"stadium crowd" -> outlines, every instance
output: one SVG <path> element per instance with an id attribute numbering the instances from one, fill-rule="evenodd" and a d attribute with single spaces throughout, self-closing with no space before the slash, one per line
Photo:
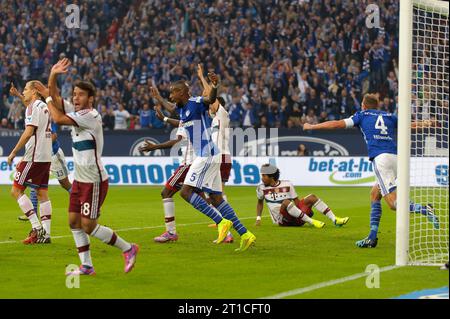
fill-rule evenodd
<path id="1" fill-rule="evenodd" d="M 155 118 L 154 102 L 149 95 L 149 86 L 156 84 L 164 97 L 168 97 L 169 82 L 183 79 L 188 81 L 193 94 L 202 94 L 197 75 L 197 64 L 202 63 L 204 70 L 213 70 L 221 76 L 222 85 L 219 94 L 225 99 L 233 127 L 301 127 L 304 122 L 313 123 L 348 117 L 359 109 L 362 95 L 368 92 L 380 92 L 380 108 L 395 112 L 398 86 L 396 57 L 398 53 L 398 2 L 380 1 L 380 28 L 367 28 L 366 23 L 366 1 L 345 0 L 297 1 L 236 0 L 232 1 L 215 0 L 195 1 L 125 0 L 73 1 L 80 6 L 80 29 L 67 29 L 65 3 L 60 0 L 30 0 L 19 4 L 11 0 L 2 0 L 0 14 L 0 128 L 23 128 L 23 111 L 20 100 L 9 95 L 11 81 L 21 92 L 27 80 L 38 79 L 46 83 L 51 65 L 64 56 L 72 60 L 74 67 L 69 74 L 62 77 L 59 86 L 63 97 L 69 98 L 74 82 L 79 79 L 91 80 L 98 89 L 96 101 L 106 129 L 164 128 L 166 124 Z"/>

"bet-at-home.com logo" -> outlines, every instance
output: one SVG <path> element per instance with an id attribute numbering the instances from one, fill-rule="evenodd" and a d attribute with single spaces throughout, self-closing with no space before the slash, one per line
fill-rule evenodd
<path id="1" fill-rule="evenodd" d="M 330 173 L 328 178 L 331 183 L 338 185 L 356 185 L 376 182 L 375 181 L 375 177 L 373 171 L 372 163 L 364 158 L 353 158 L 345 160 L 333 159 L 321 160 L 317 160 L 317 158 L 310 158 L 308 170 L 311 172 L 315 172 Z"/>

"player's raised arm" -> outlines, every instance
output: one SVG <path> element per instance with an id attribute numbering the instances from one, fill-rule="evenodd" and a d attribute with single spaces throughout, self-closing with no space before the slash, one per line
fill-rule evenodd
<path id="1" fill-rule="evenodd" d="M 212 104 L 216 101 L 217 95 L 217 91 L 219 84 L 219 78 L 214 72 L 210 72 L 209 74 L 208 72 L 208 77 L 212 84 L 211 89 L 211 90 L 208 97 L 206 97 L 203 99 L 203 103 L 211 105 Z"/>
<path id="2" fill-rule="evenodd" d="M 203 88 L 203 90 L 202 95 L 206 97 L 206 96 L 210 96 L 209 95 L 211 88 L 210 84 L 208 83 L 203 74 L 203 69 L 200 63 L 197 66 L 197 75 Z"/>
<path id="3" fill-rule="evenodd" d="M 305 123 L 303 126 L 303 130 L 326 130 L 343 129 L 347 128 L 347 124 L 346 124 L 345 120 L 332 120 L 334 121 L 329 121 L 317 124 L 313 124 Z"/>
<path id="4" fill-rule="evenodd" d="M 49 95 L 52 98 L 54 107 L 55 107 L 64 112 L 63 104 L 62 102 L 62 98 L 59 93 L 57 86 L 57 76 L 60 74 L 67 73 L 71 64 L 70 59 L 64 58 L 56 63 L 52 68 L 49 76 L 48 85 Z"/>
<path id="5" fill-rule="evenodd" d="M 166 122 L 170 124 L 175 127 L 178 127 L 180 122 L 179 120 L 167 117 L 162 113 L 160 105 L 156 105 L 155 108 L 156 115 L 158 119 L 164 122 Z"/>
<path id="6" fill-rule="evenodd" d="M 27 106 L 25 102 L 25 98 L 17 89 L 12 82 L 11 82 L 10 95 L 17 97 L 21 100 L 22 104 L 26 107 Z"/>
<path id="7" fill-rule="evenodd" d="M 166 109 L 171 113 L 174 113 L 176 109 L 176 105 L 172 103 L 161 97 L 161 96 L 156 86 L 151 86 L 150 89 L 150 94 L 152 98 L 153 98 L 159 103 Z"/>
<path id="8" fill-rule="evenodd" d="M 182 140 L 182 136 L 179 135 L 178 134 L 176 139 L 167 141 L 163 143 L 157 144 L 153 143 L 148 140 L 145 141 L 145 145 L 140 147 L 139 146 L 139 151 L 144 152 L 148 152 L 153 151 L 159 149 L 165 149 L 173 147 L 176 144 Z"/>
<path id="9" fill-rule="evenodd" d="M 63 125 L 67 125 L 72 126 L 77 124 L 70 118 L 66 115 L 62 109 L 62 105 L 61 103 L 61 108 L 57 107 L 56 104 L 53 99 L 50 95 L 49 90 L 45 86 L 41 85 L 35 85 L 36 90 L 44 97 L 48 107 L 50 111 L 50 115 L 53 120 L 56 124 Z"/>

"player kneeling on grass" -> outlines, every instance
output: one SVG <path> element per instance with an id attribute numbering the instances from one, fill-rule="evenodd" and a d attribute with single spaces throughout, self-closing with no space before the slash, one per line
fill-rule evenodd
<path id="1" fill-rule="evenodd" d="M 302 226 L 307 223 L 317 228 L 323 228 L 325 223 L 311 218 L 313 215 L 312 207 L 316 209 L 333 221 L 336 226 L 340 226 L 344 225 L 348 222 L 349 217 L 342 218 L 335 216 L 331 209 L 320 199 L 313 194 L 308 195 L 300 200 L 298 197 L 293 185 L 289 180 L 279 180 L 280 172 L 276 166 L 269 164 L 264 164 L 261 168 L 261 178 L 263 183 L 257 187 L 257 195 L 258 199 L 256 224 L 258 227 L 261 223 L 261 216 L 263 208 L 263 202 L 266 201 L 273 223 L 283 226 Z"/>

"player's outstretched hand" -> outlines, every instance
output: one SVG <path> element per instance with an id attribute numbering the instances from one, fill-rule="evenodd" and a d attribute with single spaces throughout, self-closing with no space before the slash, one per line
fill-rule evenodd
<path id="1" fill-rule="evenodd" d="M 217 75 L 213 72 L 209 72 L 208 75 L 208 77 L 211 82 L 214 86 L 217 86 L 219 82 L 219 78 L 218 75 Z"/>
<path id="2" fill-rule="evenodd" d="M 49 89 L 42 84 L 43 83 L 37 82 L 36 82 L 34 86 L 37 91 L 46 99 L 49 95 L 50 97 Z"/>
<path id="3" fill-rule="evenodd" d="M 307 123 L 306 122 L 303 126 L 303 130 L 311 130 L 313 127 L 311 124 Z"/>
<path id="4" fill-rule="evenodd" d="M 10 94 L 11 95 L 17 97 L 21 97 L 21 95 L 17 89 L 14 85 L 15 84 L 11 83 L 11 87 L 9 92 Z"/>
<path id="5" fill-rule="evenodd" d="M 51 72 L 55 74 L 60 74 L 67 73 L 71 64 L 70 60 L 66 58 L 60 60 L 52 67 Z"/>
<path id="6" fill-rule="evenodd" d="M 151 86 L 150 89 L 150 94 L 152 98 L 154 98 L 158 99 L 160 96 L 159 91 L 156 86 Z"/>
<path id="7" fill-rule="evenodd" d="M 203 76 L 203 69 L 201 64 L 198 64 L 197 67 L 197 74 L 199 78 L 202 78 Z"/>
<path id="8" fill-rule="evenodd" d="M 148 140 L 145 140 L 145 145 L 144 145 L 140 147 L 139 146 L 139 151 L 143 152 L 147 152 L 152 151 L 156 149 L 156 144 L 155 144 Z"/>

